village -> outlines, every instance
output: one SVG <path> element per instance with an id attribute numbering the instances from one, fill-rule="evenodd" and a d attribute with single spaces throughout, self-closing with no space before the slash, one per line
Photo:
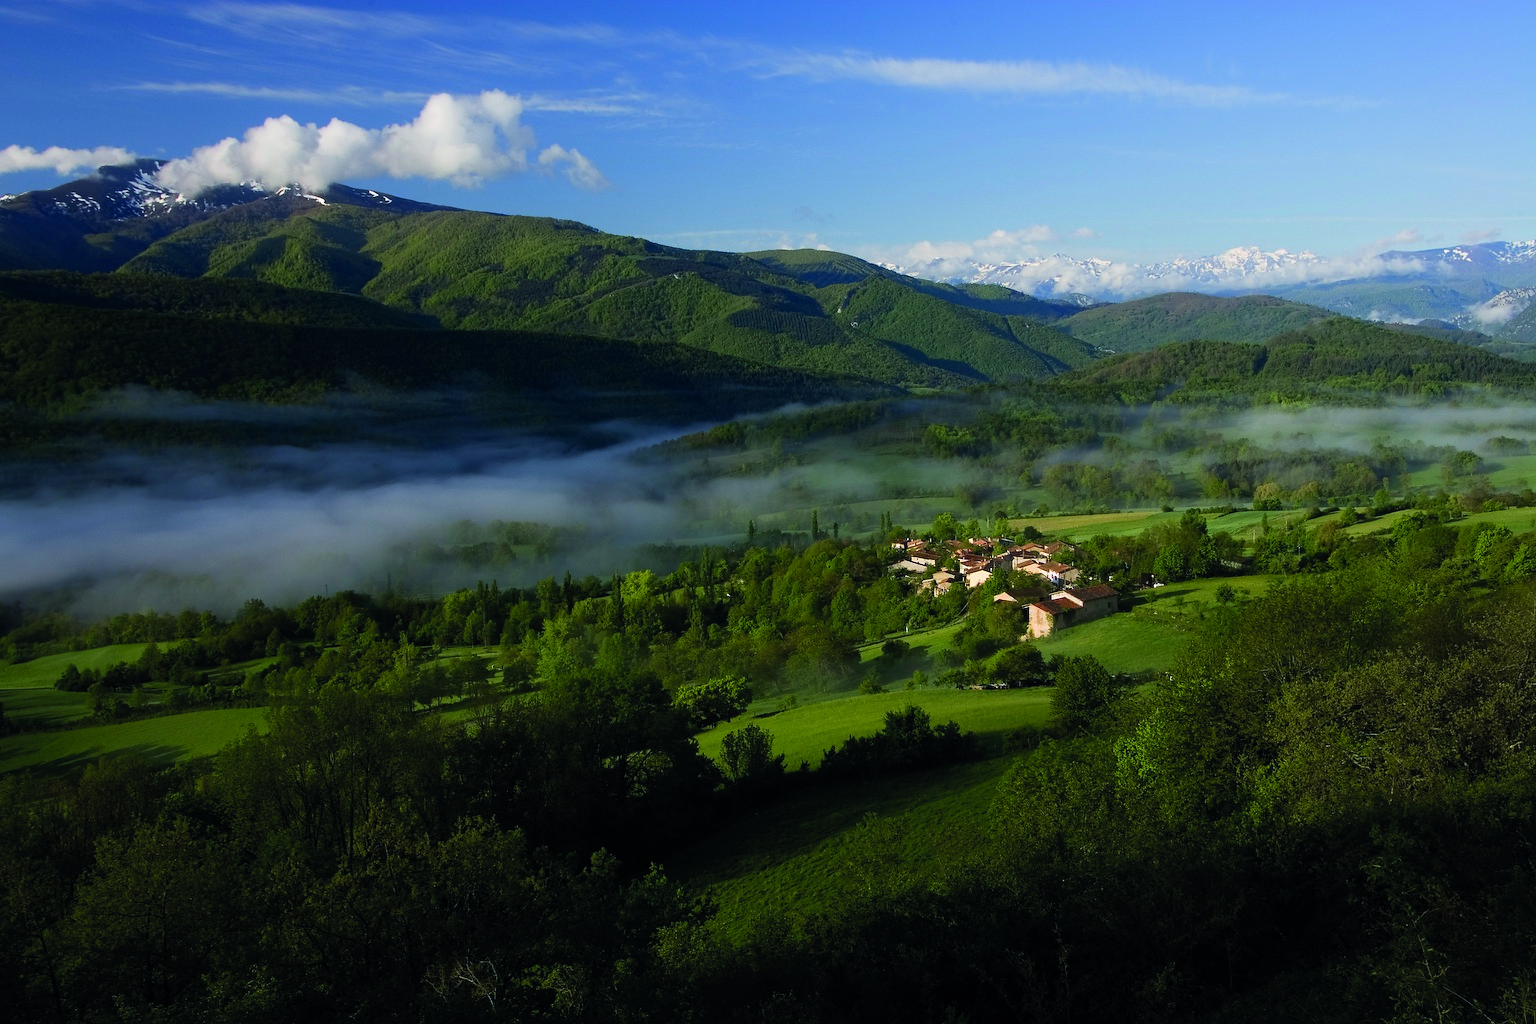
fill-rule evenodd
<path id="1" fill-rule="evenodd" d="M 891 544 L 903 557 L 891 567 L 893 572 L 923 576 L 920 588 L 942 595 L 958 584 L 971 591 L 985 586 L 1002 572 L 1012 585 L 993 595 L 993 602 L 1012 602 L 1028 608 L 1028 630 L 1019 640 L 1041 638 L 1070 626 L 1095 620 L 1119 611 L 1119 592 L 1104 583 L 1078 587 L 1081 571 L 1059 559 L 1078 550 L 1067 541 L 1014 543 L 1003 537 L 932 542 L 910 537 Z M 1017 585 L 1026 580 L 1032 585 Z"/>

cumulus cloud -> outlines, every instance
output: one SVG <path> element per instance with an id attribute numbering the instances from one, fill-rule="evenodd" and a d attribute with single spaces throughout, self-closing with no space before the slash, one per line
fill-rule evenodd
<path id="1" fill-rule="evenodd" d="M 522 122 L 523 100 L 496 89 L 465 97 L 443 93 L 430 96 L 414 121 L 370 129 L 337 118 L 322 126 L 301 123 L 284 114 L 247 130 L 241 139 L 230 137 L 165 165 L 158 176 L 162 184 L 190 195 L 218 184 L 255 180 L 271 185 L 296 183 L 315 190 L 348 178 L 390 177 L 447 180 L 461 187 L 474 187 L 487 179 L 528 171 L 536 137 Z M 542 169 L 564 166 L 568 179 L 582 188 L 600 188 L 607 182 L 591 161 L 577 151 L 556 145 L 546 148 L 536 159 Z"/>
<path id="2" fill-rule="evenodd" d="M 1092 239 L 1098 237 L 1098 232 L 1091 228 L 1085 226 L 1081 226 L 1073 230 L 1072 237 L 1079 239 Z"/>
<path id="3" fill-rule="evenodd" d="M 588 158 L 575 149 L 567 149 L 557 144 L 548 147 L 539 154 L 538 163 L 543 168 L 552 169 L 563 167 L 565 175 L 570 182 L 580 188 L 595 191 L 609 187 L 610 183 Z"/>
<path id="4" fill-rule="evenodd" d="M 1050 226 L 1038 224 L 1018 229 L 996 229 L 984 237 L 968 241 L 956 240 L 934 242 L 929 240 L 919 241 L 893 257 L 906 264 L 962 263 L 968 261 L 987 263 L 1014 261 L 1037 255 L 1036 244 L 1057 240 L 1057 234 Z"/>
<path id="5" fill-rule="evenodd" d="M 116 147 L 97 147 L 89 149 L 75 149 L 53 146 L 41 150 L 17 145 L 10 145 L 0 150 L 0 174 L 50 169 L 63 176 L 84 169 L 93 170 L 99 166 L 126 163 L 136 157 L 131 151 Z"/>

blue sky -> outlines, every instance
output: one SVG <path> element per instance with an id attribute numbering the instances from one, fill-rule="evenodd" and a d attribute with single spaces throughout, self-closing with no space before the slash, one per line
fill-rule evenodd
<path id="1" fill-rule="evenodd" d="M 541 4 L 337 3 L 331 5 L 0 0 L 0 147 L 119 147 L 145 156 L 182 157 L 283 114 L 302 125 L 339 119 L 370 130 L 413 121 L 434 92 L 474 98 L 495 90 L 517 99 L 515 125 L 502 118 L 497 139 L 515 158 L 479 165 L 479 185 L 381 172 L 347 182 L 467 208 L 565 217 L 678 245 L 739 250 L 813 244 L 903 263 L 926 253 L 1010 259 L 1052 252 L 1135 260 L 1204 255 L 1242 244 L 1341 255 L 1487 239 L 1536 238 L 1534 8 L 1528 4 L 1281 4 L 1175 4 L 832 5 L 800 3 Z M 0 174 L 0 192 L 50 186 L 64 179 L 49 169 Z M 421 162 L 378 162 L 414 175 Z"/>

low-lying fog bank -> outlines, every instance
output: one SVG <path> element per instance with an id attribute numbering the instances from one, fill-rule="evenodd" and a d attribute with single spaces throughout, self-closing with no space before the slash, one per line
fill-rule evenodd
<path id="1" fill-rule="evenodd" d="M 173 611 L 189 605 L 229 613 L 252 596 L 276 604 L 343 588 L 432 594 L 494 578 L 503 585 L 525 585 L 550 574 L 605 574 L 637 568 L 641 545 L 745 539 L 749 520 L 803 530 L 808 525 L 781 513 L 821 500 L 854 502 L 890 489 L 879 473 L 853 457 L 787 467 L 762 475 L 721 475 L 697 462 L 635 453 L 690 431 L 608 423 L 603 429 L 619 441 L 589 450 L 535 437 L 488 433 L 454 440 L 442 436 L 414 448 L 377 444 L 278 445 L 215 451 L 191 447 L 154 452 L 119 450 L 93 460 L 56 465 L 0 492 L 0 601 L 62 602 L 84 618 L 149 608 Z M 940 482 L 955 479 L 953 467 L 903 464 L 902 477 Z"/>

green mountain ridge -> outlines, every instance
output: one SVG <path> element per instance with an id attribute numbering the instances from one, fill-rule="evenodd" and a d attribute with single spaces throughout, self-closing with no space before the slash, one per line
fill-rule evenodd
<path id="1" fill-rule="evenodd" d="M 776 250 L 742 254 L 676 248 L 562 219 L 481 213 L 386 199 L 337 185 L 318 198 L 282 189 L 215 209 L 176 208 L 163 215 L 106 219 L 99 201 L 73 213 L 56 210 L 73 185 L 0 203 L 0 264 L 110 273 L 120 284 L 9 276 L 9 295 L 61 309 L 69 303 L 186 317 L 321 327 L 523 332 L 532 336 L 602 338 L 634 344 L 670 343 L 767 366 L 915 389 L 947 389 L 1041 379 L 1084 368 L 1107 353 L 1140 351 L 1189 340 L 1254 343 L 1327 320 L 1329 311 L 1269 296 L 1225 298 L 1183 292 L 1094 307 L 1046 301 L 996 285 L 952 285 L 912 278 L 851 255 L 820 250 Z M 1443 326 L 1399 329 L 1522 357 L 1526 345 Z M 199 291 L 237 282 L 295 291 L 286 306 L 274 292 Z M 115 179 L 75 183 L 102 190 Z M 150 280 L 179 281 L 186 287 L 151 285 Z M 132 168 L 106 169 L 125 181 Z"/>
<path id="2" fill-rule="evenodd" d="M 870 378 L 907 387 L 951 388 L 996 381 L 1035 379 L 1089 363 L 1095 350 L 1042 323 L 1067 309 L 1002 289 L 961 289 L 908 278 L 837 253 L 838 278 L 787 260 L 669 247 L 638 238 L 610 235 L 574 221 L 445 210 L 405 213 L 339 204 L 318 205 L 298 197 L 271 197 L 219 212 L 155 241 L 119 267 L 117 273 L 215 279 L 249 279 L 286 287 L 358 295 L 453 330 L 520 330 L 684 345 L 777 366 Z"/>

